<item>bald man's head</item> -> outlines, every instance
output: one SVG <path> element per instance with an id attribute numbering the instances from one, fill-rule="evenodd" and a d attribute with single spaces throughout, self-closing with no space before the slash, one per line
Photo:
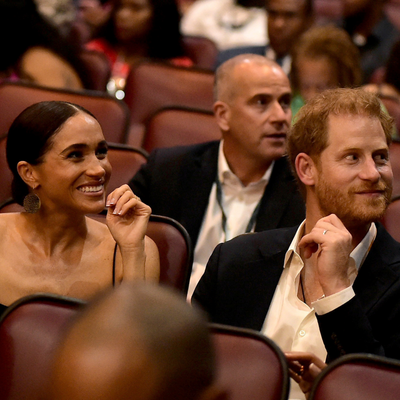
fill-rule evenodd
<path id="1" fill-rule="evenodd" d="M 238 81 L 241 77 L 239 74 L 236 74 L 236 70 L 242 67 L 245 68 L 252 65 L 261 67 L 264 66 L 281 70 L 281 67 L 275 62 L 263 56 L 252 54 L 241 54 L 226 61 L 218 68 L 215 75 L 214 90 L 214 101 L 222 101 L 229 104 L 235 95 Z M 282 72 L 284 74 L 283 69 Z"/>
<path id="2" fill-rule="evenodd" d="M 83 399 L 87 400 L 102 399 L 169 400 L 187 400 L 200 398 L 202 392 L 212 385 L 214 376 L 214 356 L 209 333 L 203 316 L 187 304 L 184 299 L 169 290 L 150 284 L 123 284 L 116 289 L 107 291 L 91 303 L 76 320 L 67 334 L 60 348 L 54 365 L 51 391 L 53 399 Z"/>

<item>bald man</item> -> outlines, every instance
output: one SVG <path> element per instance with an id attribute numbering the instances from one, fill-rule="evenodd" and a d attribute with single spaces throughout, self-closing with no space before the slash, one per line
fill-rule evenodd
<path id="1" fill-rule="evenodd" d="M 188 293 L 189 299 L 204 271 L 206 263 L 216 245 L 242 233 L 294 226 L 304 219 L 304 205 L 285 157 L 287 136 L 291 119 L 291 90 L 288 78 L 278 64 L 262 56 L 251 54 L 243 54 L 235 57 L 222 64 L 216 73 L 214 114 L 222 134 L 222 140 L 192 146 L 158 149 L 152 152 L 148 161 L 130 182 L 132 189 L 147 204 L 151 206 L 153 213 L 169 216 L 179 221 L 188 231 L 194 248 L 194 260 Z"/>
<path id="2" fill-rule="evenodd" d="M 48 398 L 54 400 L 131 400 L 222 400 L 227 398 L 224 392 L 218 389 L 214 383 L 215 368 L 213 347 L 205 320 L 201 314 L 187 304 L 184 299 L 171 291 L 155 285 L 139 283 L 125 283 L 115 289 L 106 290 L 90 304 L 76 319 L 67 333 L 57 353 L 52 372 L 50 392 Z"/>

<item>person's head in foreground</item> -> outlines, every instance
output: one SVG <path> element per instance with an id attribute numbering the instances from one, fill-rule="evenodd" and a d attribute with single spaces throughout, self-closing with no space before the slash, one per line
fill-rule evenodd
<path id="1" fill-rule="evenodd" d="M 307 221 L 314 222 L 325 216 L 336 214 L 350 232 L 355 229 L 363 237 L 371 222 L 376 221 L 383 215 L 391 198 L 393 176 L 389 156 L 389 146 L 391 142 L 392 118 L 383 111 L 376 96 L 361 89 L 342 89 L 331 89 L 317 95 L 300 109 L 288 140 L 288 152 L 291 164 L 306 200 Z"/>
<path id="2" fill-rule="evenodd" d="M 105 189 L 111 176 L 111 166 L 107 157 L 107 145 L 100 125 L 95 117 L 89 111 L 78 105 L 62 101 L 46 101 L 34 104 L 23 111 L 15 120 L 9 130 L 7 141 L 7 160 L 13 175 L 12 193 L 16 202 L 23 206 L 25 197 L 30 194 L 40 198 L 42 206 L 47 209 L 69 210 L 73 208 L 75 213 L 79 208 L 85 213 L 98 213 L 104 208 L 105 200 Z"/>
<path id="3" fill-rule="evenodd" d="M 105 291 L 86 307 L 73 323 L 60 346 L 53 366 L 49 399 L 122 400 L 126 399 L 145 400 L 219 400 L 226 399 L 226 395 L 214 385 L 215 374 L 214 353 L 207 324 L 201 313 L 187 304 L 184 298 L 165 288 L 150 284 L 123 284 L 117 288 Z"/>

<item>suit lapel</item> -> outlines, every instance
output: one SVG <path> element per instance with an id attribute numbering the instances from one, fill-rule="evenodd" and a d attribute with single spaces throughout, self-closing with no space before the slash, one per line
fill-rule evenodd
<path id="1" fill-rule="evenodd" d="M 283 271 L 285 254 L 296 232 L 298 227 L 283 229 L 277 231 L 271 231 L 265 232 L 266 237 L 259 249 L 260 253 L 260 258 L 246 265 L 246 275 L 249 274 L 245 279 L 249 281 L 253 290 L 247 292 L 247 296 L 241 296 L 240 298 L 245 300 L 246 304 L 243 307 L 244 312 L 242 316 L 246 322 L 247 327 L 252 329 L 261 330 L 263 325 L 281 275 Z M 248 310 L 254 310 L 250 314 Z"/>
<path id="2" fill-rule="evenodd" d="M 193 246 L 195 246 L 205 211 L 207 206 L 212 185 L 215 180 L 215 174 L 217 169 L 219 141 L 214 143 L 203 152 L 198 154 L 190 155 L 191 158 L 189 159 L 182 175 L 180 185 L 182 196 L 181 202 L 182 206 L 181 217 L 181 222 L 186 228 L 193 242 Z"/>
<path id="3" fill-rule="evenodd" d="M 291 201 L 293 193 L 298 190 L 292 174 L 290 172 L 287 159 L 284 157 L 275 162 L 271 176 L 262 198 L 260 207 L 260 211 L 257 218 L 256 227 L 256 231 L 268 230 L 277 228 L 288 204 Z"/>
<path id="4" fill-rule="evenodd" d="M 399 277 L 389 266 L 394 263 L 399 263 L 400 259 L 400 252 L 399 245 L 385 230 L 380 224 L 377 224 L 378 229 L 378 233 L 374 243 L 364 263 L 361 267 L 353 286 L 355 292 L 367 314 L 394 283 L 398 281 Z"/>

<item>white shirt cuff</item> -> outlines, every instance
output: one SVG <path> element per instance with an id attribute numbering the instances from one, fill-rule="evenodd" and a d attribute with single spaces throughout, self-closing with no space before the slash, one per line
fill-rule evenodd
<path id="1" fill-rule="evenodd" d="M 354 290 L 351 285 L 345 289 L 339 292 L 334 294 L 317 300 L 311 304 L 315 311 L 319 315 L 323 315 L 332 311 L 341 306 L 350 300 L 355 296 Z"/>

